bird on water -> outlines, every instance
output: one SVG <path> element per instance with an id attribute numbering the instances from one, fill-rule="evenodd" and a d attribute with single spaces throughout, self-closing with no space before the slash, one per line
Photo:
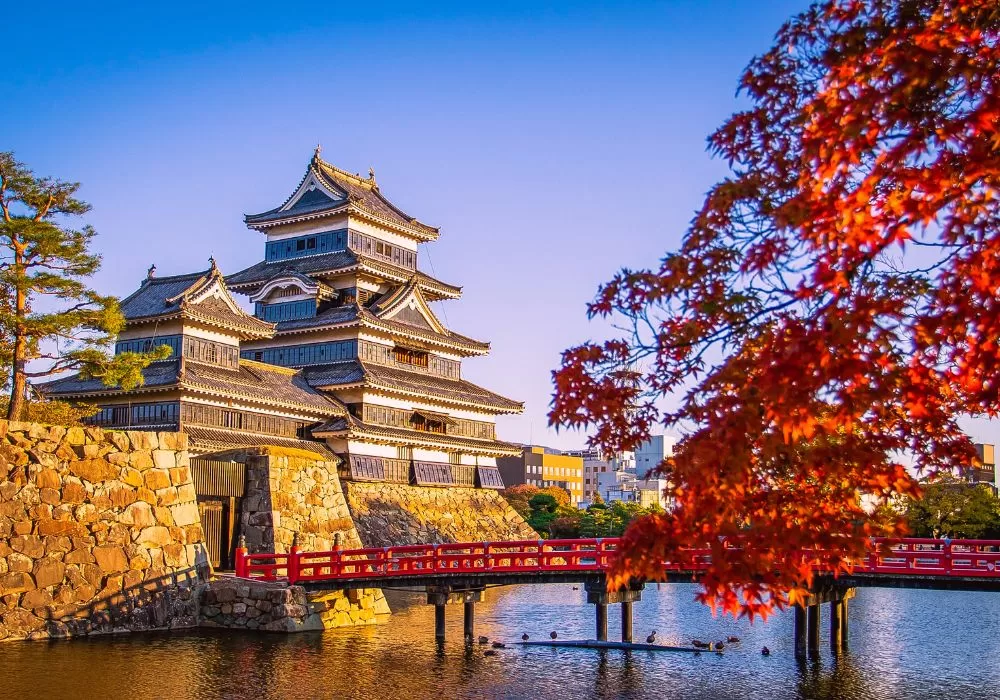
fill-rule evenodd
<path id="1" fill-rule="evenodd" d="M 553 630 L 550 634 L 550 638 L 554 640 L 557 639 L 558 636 L 556 632 L 554 631 Z"/>
<path id="2" fill-rule="evenodd" d="M 735 636 L 729 636 L 727 640 L 730 643 L 739 643 L 740 641 L 739 637 Z"/>
<path id="3" fill-rule="evenodd" d="M 770 651 L 768 647 L 764 646 L 761 651 L 762 656 L 768 656 L 770 655 Z"/>
<path id="4" fill-rule="evenodd" d="M 528 641 L 529 640 L 529 636 L 527 633 L 523 633 L 521 638 L 523 642 L 524 641 Z"/>
<path id="5" fill-rule="evenodd" d="M 654 630 L 648 635 L 646 639 L 646 643 L 651 644 L 655 643 L 656 639 L 656 631 Z"/>
<path id="6" fill-rule="evenodd" d="M 480 645 L 484 645 L 489 643 L 489 638 L 485 636 L 479 636 L 478 638 L 478 642 Z"/>

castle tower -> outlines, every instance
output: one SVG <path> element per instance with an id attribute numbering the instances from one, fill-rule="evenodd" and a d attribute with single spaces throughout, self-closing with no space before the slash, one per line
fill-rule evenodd
<path id="1" fill-rule="evenodd" d="M 488 354 L 489 344 L 451 331 L 436 317 L 428 302 L 460 298 L 461 288 L 426 276 L 418 267 L 418 244 L 436 241 L 440 232 L 401 211 L 383 195 L 372 171 L 366 179 L 323 162 L 317 149 L 300 183 L 280 207 L 245 218 L 247 226 L 265 234 L 265 260 L 226 279 L 229 289 L 248 295 L 260 320 L 276 324 L 274 337 L 248 339 L 241 344 L 242 358 L 298 369 L 308 385 L 328 396 L 343 409 L 341 414 L 312 429 L 312 437 L 324 440 L 344 460 L 343 475 L 346 479 L 407 482 L 423 485 L 478 485 L 495 488 L 501 486 L 496 457 L 520 454 L 520 447 L 496 440 L 495 416 L 523 411 L 523 405 L 462 379 L 462 360 Z"/>

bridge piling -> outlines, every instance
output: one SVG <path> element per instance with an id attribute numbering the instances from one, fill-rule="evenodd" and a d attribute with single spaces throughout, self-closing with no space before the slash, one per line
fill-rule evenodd
<path id="1" fill-rule="evenodd" d="M 841 651 L 842 645 L 842 638 L 843 622 L 842 618 L 843 608 L 843 600 L 834 600 L 829 603 L 830 609 L 830 643 L 831 649 L 835 655 Z"/>
<path id="2" fill-rule="evenodd" d="M 596 637 L 598 641 L 607 641 L 608 632 L 607 605 L 606 603 L 598 603 L 595 605 L 596 611 Z"/>
<path id="3" fill-rule="evenodd" d="M 440 643 L 445 642 L 445 604 L 435 604 L 435 640 Z"/>
<path id="4" fill-rule="evenodd" d="M 807 612 L 808 642 L 808 650 L 810 655 L 818 655 L 819 651 L 820 628 L 821 620 L 821 608 L 819 603 L 813 603 L 808 606 Z"/>
<path id="5" fill-rule="evenodd" d="M 466 600 L 464 603 L 464 636 L 467 643 L 471 643 L 474 638 L 475 600 Z"/>
<path id="6" fill-rule="evenodd" d="M 633 641 L 633 603 L 630 601 L 623 601 L 621 605 L 621 642 L 630 643 Z"/>
<path id="7" fill-rule="evenodd" d="M 842 607 L 840 619 L 841 625 L 841 647 L 846 650 L 848 646 L 848 634 L 849 628 L 848 619 L 849 595 L 845 595 L 840 606 Z"/>
<path id="8" fill-rule="evenodd" d="M 806 610 L 802 604 L 794 606 L 794 640 L 795 650 L 797 655 L 805 655 L 806 651 L 806 629 L 807 625 Z"/>

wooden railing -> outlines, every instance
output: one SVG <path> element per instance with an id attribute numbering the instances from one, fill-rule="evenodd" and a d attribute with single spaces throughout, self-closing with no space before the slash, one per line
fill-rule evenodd
<path id="1" fill-rule="evenodd" d="M 604 572 L 621 542 L 615 538 L 437 544 L 301 553 L 295 546 L 289 554 L 248 554 L 242 548 L 237 551 L 236 576 L 269 580 L 284 579 L 291 583 L 365 579 L 381 579 L 460 574 L 489 574 L 547 572 Z M 854 566 L 854 573 L 917 576 L 1000 578 L 1000 541 L 911 539 L 875 541 L 872 553 Z M 707 569 L 711 561 L 709 550 L 693 550 L 691 560 L 683 565 L 664 563 L 664 572 L 697 572 Z M 885 545 L 892 550 L 886 553 L 880 551 Z"/>

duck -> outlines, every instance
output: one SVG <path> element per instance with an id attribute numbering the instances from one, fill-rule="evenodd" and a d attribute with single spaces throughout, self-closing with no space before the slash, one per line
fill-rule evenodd
<path id="1" fill-rule="evenodd" d="M 646 641 L 647 644 L 654 644 L 656 640 L 656 631 L 654 630 L 647 636 Z"/>
<path id="2" fill-rule="evenodd" d="M 501 642 L 493 642 L 492 644 L 492 648 L 495 649 L 502 649 L 507 648 L 505 644 Z"/>
<path id="3" fill-rule="evenodd" d="M 497 651 L 493 649 L 489 649 L 484 652 L 484 656 L 489 657 L 498 655 Z"/>
<path id="4" fill-rule="evenodd" d="M 711 644 L 702 641 L 695 638 L 692 642 L 692 646 L 698 649 L 707 649 L 711 647 Z"/>
<path id="5" fill-rule="evenodd" d="M 768 647 L 764 646 L 761 651 L 762 656 L 768 656 L 770 655 L 770 651 Z"/>
<path id="6" fill-rule="evenodd" d="M 480 645 L 484 645 L 489 643 L 489 638 L 485 636 L 479 636 L 478 638 L 478 642 Z"/>
<path id="7" fill-rule="evenodd" d="M 730 643 L 739 643 L 740 641 L 739 637 L 735 636 L 729 636 L 727 640 Z"/>
<path id="8" fill-rule="evenodd" d="M 552 631 L 551 633 L 550 631 L 550 637 L 553 641 L 554 640 L 558 638 L 557 632 L 556 631 Z"/>
<path id="9" fill-rule="evenodd" d="M 529 640 L 529 636 L 527 633 L 523 633 L 521 637 L 522 641 L 527 641 Z"/>
<path id="10" fill-rule="evenodd" d="M 716 641 L 714 644 L 713 649 L 717 651 L 721 651 L 725 647 L 724 643 L 720 641 Z"/>

